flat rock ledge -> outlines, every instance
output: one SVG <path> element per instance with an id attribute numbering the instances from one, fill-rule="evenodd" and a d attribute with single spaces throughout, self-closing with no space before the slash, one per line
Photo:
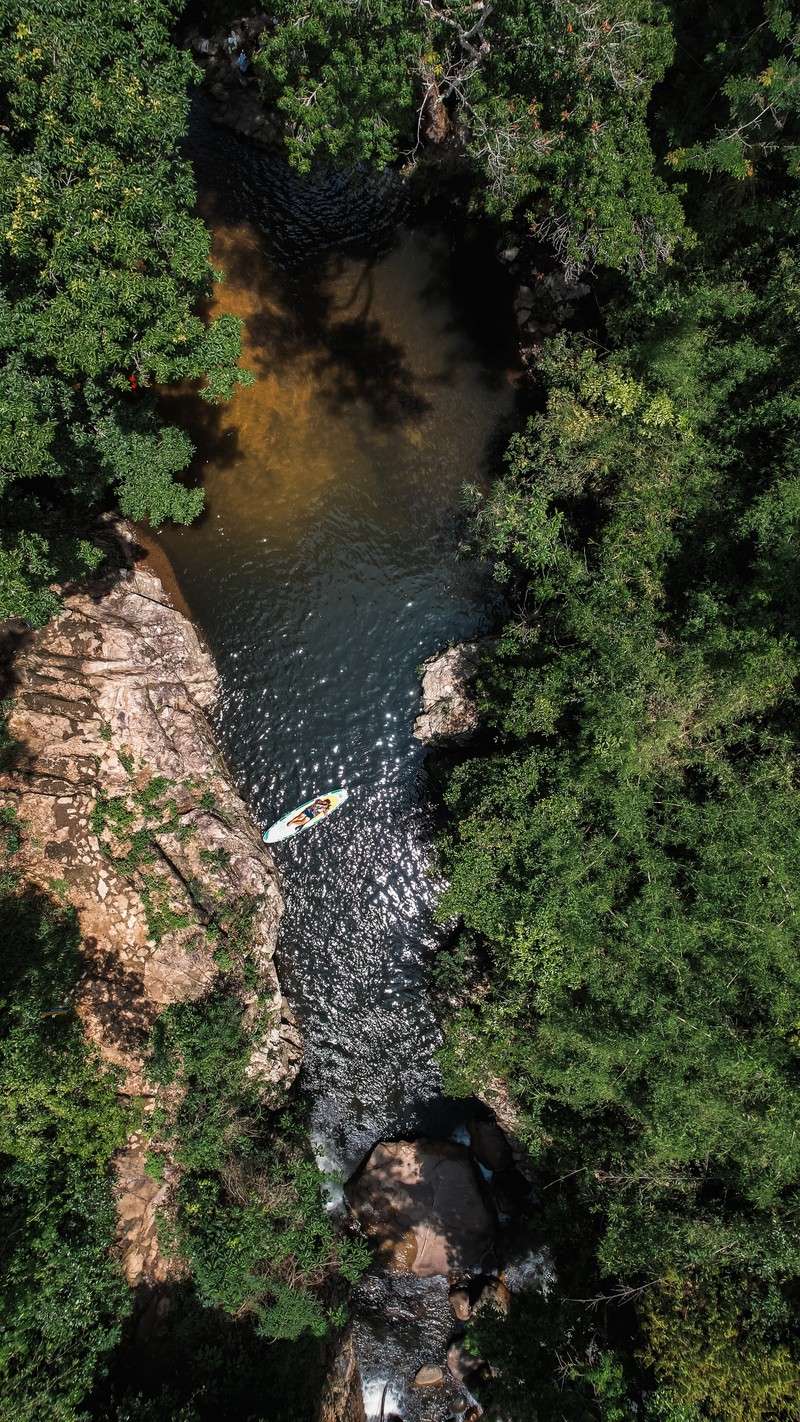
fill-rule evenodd
<path id="1" fill-rule="evenodd" d="M 472 641 L 462 642 L 430 658 L 423 664 L 422 685 L 422 711 L 414 722 L 413 735 L 425 744 L 435 745 L 447 742 L 461 744 L 469 740 L 481 723 L 482 716 L 475 690 L 475 680 L 481 664 L 497 646 L 497 638 L 483 638 Z"/>
<path id="2" fill-rule="evenodd" d="M 290 1084 L 300 1068 L 300 1039 L 272 963 L 283 901 L 274 864 L 226 770 L 206 716 L 217 695 L 217 670 L 190 622 L 171 605 L 158 578 L 132 562 L 133 535 L 119 528 L 121 569 L 114 583 L 65 596 L 63 611 L 44 628 L 33 631 L 21 623 L 0 624 L 0 666 L 10 707 L 7 725 L 17 748 L 10 768 L 0 775 L 0 804 L 14 807 L 25 824 L 22 845 L 11 866 L 22 880 L 72 906 L 80 926 L 85 968 L 71 1002 L 105 1061 L 121 1070 L 123 1093 L 142 1097 L 146 1111 L 154 1096 L 143 1065 L 148 1035 L 158 1014 L 169 1003 L 205 995 L 220 976 L 219 943 L 204 932 L 221 903 L 247 902 L 252 908 L 251 938 L 260 989 L 245 996 L 245 1022 L 253 1041 L 250 1071 L 268 1099 Z M 145 1173 L 145 1138 L 136 1134 L 116 1159 L 120 1257 L 130 1285 L 163 1283 L 171 1276 L 169 1262 L 160 1256 L 155 1236 L 155 1212 L 171 1192 L 171 1165 L 160 1183 Z M 98 825 L 97 809 L 107 800 L 152 790 L 159 776 L 173 829 L 156 837 L 157 862 L 145 871 L 123 863 L 124 847 Z M 153 927 L 153 873 L 169 927 L 155 934 Z"/>

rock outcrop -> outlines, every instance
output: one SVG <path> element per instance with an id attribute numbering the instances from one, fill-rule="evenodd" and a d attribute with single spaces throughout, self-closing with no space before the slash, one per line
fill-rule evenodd
<path id="1" fill-rule="evenodd" d="M 481 723 L 481 713 L 475 690 L 475 680 L 481 663 L 498 643 L 493 637 L 458 644 L 430 658 L 423 664 L 422 687 L 422 711 L 415 721 L 413 731 L 415 737 L 426 744 L 433 745 L 448 741 L 460 744 L 468 740 Z"/>
<path id="2" fill-rule="evenodd" d="M 352 1331 L 349 1327 L 331 1345 L 323 1390 L 317 1415 L 317 1422 L 367 1422 L 364 1404 L 358 1361 L 354 1344 Z"/>
<path id="3" fill-rule="evenodd" d="M 436 1275 L 457 1279 L 465 1275 L 491 1272 L 494 1254 L 494 1223 L 466 1148 L 448 1141 L 382 1142 L 374 1148 L 360 1174 L 345 1188 L 350 1207 L 376 1250 L 378 1261 L 391 1271 L 426 1278 Z"/>
<path id="4" fill-rule="evenodd" d="M 153 1101 L 143 1060 L 150 1029 L 165 1004 L 204 995 L 236 957 L 244 914 L 250 962 L 255 964 L 259 984 L 245 995 L 245 1021 L 252 1038 L 251 1072 L 267 1096 L 297 1075 L 300 1043 L 271 961 L 283 904 L 274 865 L 225 769 L 206 716 L 218 689 L 216 671 L 191 624 L 170 604 L 158 579 L 132 562 L 130 543 L 121 538 L 119 578 L 110 585 L 66 595 L 62 613 L 37 632 L 15 623 L 2 628 L 9 730 L 16 747 L 11 766 L 0 777 L 0 803 L 14 807 L 24 822 L 24 837 L 12 867 L 27 882 L 71 905 L 78 917 L 86 965 L 71 1002 L 105 1060 L 121 1070 L 123 1092 Z M 154 1213 L 170 1191 L 172 1166 L 158 1182 L 145 1173 L 143 1137 L 136 1135 L 117 1161 L 121 1257 L 130 1284 L 163 1282 L 169 1272 L 155 1242 Z"/>

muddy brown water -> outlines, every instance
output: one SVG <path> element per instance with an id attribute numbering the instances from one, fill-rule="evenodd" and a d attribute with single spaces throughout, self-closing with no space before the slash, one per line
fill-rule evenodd
<path id="1" fill-rule="evenodd" d="M 188 392 L 165 399 L 166 413 L 187 428 L 196 442 L 207 511 L 190 529 L 165 528 L 159 540 L 220 669 L 223 693 L 217 716 L 219 737 L 238 784 L 263 828 L 317 791 L 346 784 L 350 801 L 323 826 L 274 848 L 288 903 L 278 947 L 283 982 L 303 1024 L 314 1141 L 321 1161 L 345 1178 L 380 1137 L 436 1128 L 441 1083 L 435 1057 L 439 1034 L 425 990 L 426 965 L 442 931 L 435 926 L 424 748 L 411 736 L 419 704 L 418 665 L 447 642 L 490 629 L 499 609 L 487 569 L 454 556 L 462 530 L 462 485 L 488 478 L 514 419 L 517 377 L 510 295 L 492 283 L 492 262 L 434 224 L 403 225 L 405 190 L 393 179 L 299 183 L 280 166 L 199 120 L 194 123 L 192 153 L 214 237 L 214 261 L 226 272 L 211 313 L 232 312 L 244 320 L 243 362 L 258 378 L 225 406 L 209 408 Z"/>

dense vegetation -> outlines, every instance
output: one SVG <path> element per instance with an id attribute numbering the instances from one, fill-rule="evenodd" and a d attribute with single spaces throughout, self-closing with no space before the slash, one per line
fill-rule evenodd
<path id="1" fill-rule="evenodd" d="M 240 348 L 238 323 L 228 316 L 206 326 L 194 308 L 212 286 L 208 232 L 191 213 L 195 190 L 191 168 L 176 152 L 186 121 L 191 60 L 170 43 L 169 26 L 179 8 L 168 0 L 99 4 L 94 0 L 11 0 L 0 9 L 0 616 L 18 615 L 40 623 L 58 606 L 49 585 L 96 568 L 101 556 L 89 537 L 92 519 L 108 499 L 132 518 L 192 520 L 202 504 L 202 491 L 189 490 L 174 478 L 189 465 L 193 447 L 184 433 L 160 420 L 152 387 L 157 382 L 202 378 L 204 399 L 223 399 L 245 375 L 235 367 Z"/>
<path id="2" fill-rule="evenodd" d="M 132 1126 L 129 1114 L 118 1104 L 116 1082 L 100 1065 L 75 1016 L 44 1016 L 67 1000 L 80 970 L 80 938 L 75 914 L 44 893 L 17 890 L 5 865 L 18 846 L 20 829 L 11 811 L 0 815 L 0 1011 L 0 1085 L 3 1103 L 0 1119 L 0 1217 L 2 1225 L 2 1297 L 0 1301 L 0 1412 L 22 1420 L 49 1416 L 56 1422 L 69 1422 L 120 1339 L 120 1322 L 130 1310 L 129 1294 L 108 1255 L 115 1224 L 109 1177 L 111 1156 Z"/>
<path id="3" fill-rule="evenodd" d="M 684 227 L 680 201 L 658 174 L 645 119 L 651 93 L 672 57 L 673 43 L 666 7 L 654 0 L 622 0 L 607 14 L 599 0 L 584 5 L 562 0 L 555 4 L 458 0 L 437 6 L 430 0 L 378 0 L 358 12 L 344 0 L 280 0 L 274 11 L 280 22 L 256 58 L 267 94 L 290 122 L 289 153 L 303 170 L 320 150 L 346 162 L 414 159 L 426 136 L 458 135 L 474 168 L 476 205 L 507 216 L 526 208 L 529 221 L 569 265 L 653 266 L 669 253 Z"/>
<path id="4" fill-rule="evenodd" d="M 154 1030 L 149 1073 L 161 1088 L 182 1087 L 178 1109 L 159 1109 L 167 1150 L 177 1141 L 176 1158 L 182 1170 L 176 1219 L 164 1228 L 168 1246 L 191 1265 L 199 1297 L 205 1305 L 219 1307 L 232 1316 L 249 1315 L 257 1338 L 295 1340 L 306 1332 L 323 1337 L 331 1323 L 343 1322 L 341 1281 L 354 1282 L 369 1259 L 362 1246 L 337 1238 L 322 1205 L 319 1176 L 308 1149 L 307 1128 L 297 1105 L 268 1106 L 246 1072 L 252 1044 L 242 1026 L 241 1002 L 235 994 L 222 992 L 199 1002 L 178 1003 L 164 1011 Z M 156 1172 L 163 1158 L 154 1150 L 151 1160 Z"/>
<path id="5" fill-rule="evenodd" d="M 506 1358 L 507 1390 L 539 1415 L 617 1417 L 754 1419 L 800 1417 L 800 1366 L 794 1322 L 800 1279 L 800 1156 L 798 1152 L 798 771 L 799 574 L 797 532 L 800 485 L 797 130 L 799 34 L 776 12 L 758 29 L 759 12 L 741 7 L 709 62 L 706 88 L 682 64 L 656 124 L 671 142 L 674 165 L 705 175 L 689 184 L 686 209 L 697 239 L 672 265 L 603 289 L 604 335 L 552 341 L 540 366 L 545 407 L 510 444 L 506 473 L 487 497 L 474 492 L 475 538 L 514 593 L 518 612 L 482 685 L 490 728 L 484 746 L 448 771 L 444 793 L 449 825 L 442 853 L 451 884 L 441 911 L 461 915 L 467 930 L 450 977 L 459 1012 L 448 1034 L 446 1065 L 461 1088 L 492 1075 L 508 1082 L 544 1181 L 559 1181 L 544 1210 L 562 1246 L 567 1288 L 608 1301 L 600 1316 L 567 1305 L 546 1351 L 529 1347 L 542 1325 L 541 1304 L 527 1303 L 513 1331 L 492 1340 Z M 688 88 L 700 88 L 696 109 L 713 104 L 720 132 L 696 129 Z M 780 83 L 783 99 L 771 115 L 765 96 Z M 579 1250 L 581 1279 L 568 1261 Z"/>

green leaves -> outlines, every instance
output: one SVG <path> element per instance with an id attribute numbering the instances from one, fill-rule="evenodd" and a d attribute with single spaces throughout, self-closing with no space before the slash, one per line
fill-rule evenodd
<path id="1" fill-rule="evenodd" d="M 478 178 L 477 204 L 508 219 L 527 209 L 530 228 L 549 239 L 567 268 L 654 269 L 683 238 L 683 216 L 678 195 L 658 177 L 645 117 L 653 87 L 663 77 L 673 50 L 667 9 L 651 0 L 627 0 L 608 16 L 600 5 L 580 6 L 564 0 L 554 6 L 519 0 L 515 4 L 476 6 L 461 0 L 437 7 L 414 0 L 378 0 L 356 11 L 337 0 L 315 0 L 311 7 L 286 0 L 276 9 L 279 26 L 266 34 L 255 64 L 267 96 L 287 116 L 289 157 L 304 172 L 318 156 L 339 164 L 366 162 L 380 167 L 398 159 L 415 160 L 429 132 L 465 140 Z"/>
<path id="2" fill-rule="evenodd" d="M 330 1323 L 321 1292 L 341 1277 L 354 1281 L 368 1261 L 362 1248 L 337 1239 L 322 1206 L 319 1174 L 309 1154 L 305 1121 L 291 1106 L 279 1111 L 267 1109 L 246 1073 L 252 1045 L 242 1025 L 242 1004 L 236 997 L 218 993 L 199 1001 L 176 1004 L 164 1011 L 153 1031 L 149 1072 L 153 1080 L 167 1088 L 178 1082 L 183 1093 L 166 1131 L 182 1171 L 173 1244 L 192 1267 L 195 1285 L 205 1306 L 219 1307 L 232 1316 L 252 1315 L 257 1337 L 294 1340 L 308 1332 L 322 1337 Z"/>
<path id="3" fill-rule="evenodd" d="M 753 1349 L 746 1318 L 754 1309 L 743 1310 L 741 1296 L 723 1271 L 702 1278 L 692 1290 L 674 1277 L 646 1296 L 644 1306 L 649 1338 L 643 1360 L 656 1366 L 665 1383 L 650 1415 L 657 1419 L 683 1416 L 720 1418 L 728 1422 L 751 1422 L 752 1418 L 793 1417 L 800 1406 L 800 1371 L 788 1348 L 771 1341 L 767 1348 Z M 756 1310 L 766 1312 L 764 1302 L 756 1296 Z"/>
<path id="4" fill-rule="evenodd" d="M 506 473 L 485 496 L 472 495 L 476 548 L 498 561 L 516 610 L 481 687 L 490 737 L 447 774 L 443 915 L 459 915 L 481 946 L 483 974 L 468 980 L 447 1029 L 445 1066 L 462 1092 L 500 1076 L 509 1086 L 547 1189 L 564 1188 L 587 1233 L 597 1229 L 593 1266 L 604 1297 L 643 1298 L 644 1356 L 656 1379 L 636 1406 L 652 1419 L 794 1416 L 800 1392 L 788 1321 L 797 1280 L 800 1170 L 796 1017 L 800 904 L 794 869 L 798 856 L 800 610 L 797 523 L 798 440 L 797 203 L 793 187 L 774 184 L 759 207 L 730 208 L 727 192 L 713 189 L 694 205 L 700 242 L 671 266 L 618 288 L 604 310 L 614 349 L 562 337 L 550 342 L 541 365 L 543 409 L 510 444 Z M 503 1398 L 524 1370 L 544 1371 L 508 1348 Z"/>
<path id="5" fill-rule="evenodd" d="M 239 370 L 240 324 L 230 316 L 206 326 L 194 309 L 212 290 L 208 232 L 191 211 L 195 196 L 191 167 L 177 156 L 187 113 L 186 87 L 194 72 L 191 58 L 171 45 L 170 30 L 176 7 L 161 0 L 143 0 L 134 9 L 116 0 L 99 12 L 92 0 L 66 8 L 56 1 L 13 0 L 0 21 L 0 104 L 8 121 L 0 136 L 0 493 L 2 524 L 17 521 L 20 538 L 7 547 L 0 610 L 41 622 L 57 605 L 47 583 L 70 576 L 77 558 L 87 570 L 92 560 L 50 538 L 35 505 L 27 504 L 27 523 L 12 485 L 17 479 L 45 478 L 58 509 L 86 524 L 110 492 L 130 518 L 190 522 L 202 505 L 202 493 L 179 482 L 194 453 L 187 437 L 162 423 L 147 388 L 183 380 L 199 381 L 204 399 L 224 399 L 251 377 Z"/>
<path id="6" fill-rule="evenodd" d="M 407 0 L 376 0 L 355 10 L 341 0 L 321 0 L 309 9 L 290 0 L 284 0 L 274 11 L 280 24 L 267 34 L 255 64 L 267 96 L 276 102 L 290 124 L 287 146 L 291 160 L 300 171 L 307 172 L 318 154 L 343 167 L 363 161 L 384 168 L 406 145 L 410 150 L 415 140 L 414 75 L 418 54 L 424 46 L 425 24 L 421 9 Z"/>
<path id="7" fill-rule="evenodd" d="M 0 1083 L 3 1105 L 0 1115 L 0 1220 L 3 1238 L 3 1286 L 0 1301 L 0 1406 L 28 1422 L 42 1415 L 69 1422 L 98 1379 L 120 1335 L 120 1321 L 129 1307 L 128 1292 L 108 1255 L 115 1222 L 109 1174 L 111 1154 L 124 1142 L 130 1113 L 117 1102 L 116 1082 L 87 1043 L 79 1019 L 42 1017 L 72 990 L 80 967 L 76 917 L 35 891 L 20 895 L 0 890 L 0 928 L 4 949 L 0 988 L 5 1023 L 0 1045 Z"/>
<path id="8" fill-rule="evenodd" d="M 705 173 L 724 173 L 742 183 L 764 173 L 780 160 L 792 177 L 800 176 L 800 27 L 796 14 L 782 4 L 766 3 L 761 24 L 743 26 L 722 49 L 727 74 L 720 88 L 728 102 L 728 116 L 711 139 L 674 150 L 669 159 L 678 170 L 696 169 Z"/>

